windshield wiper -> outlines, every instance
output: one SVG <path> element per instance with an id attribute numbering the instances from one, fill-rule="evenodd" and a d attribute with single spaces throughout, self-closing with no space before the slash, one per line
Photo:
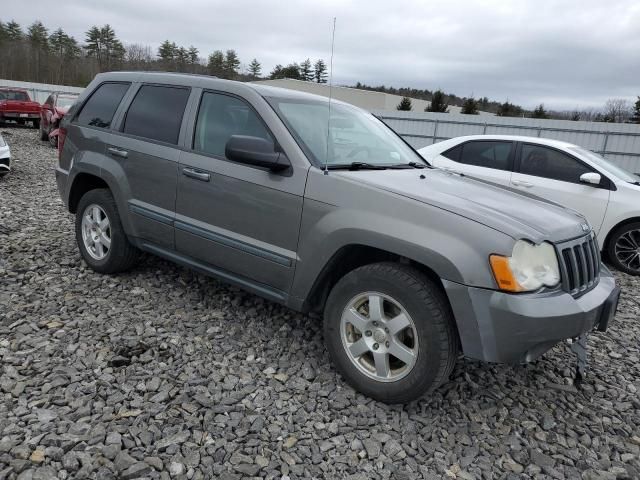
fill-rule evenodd
<path id="1" fill-rule="evenodd" d="M 340 164 L 328 165 L 327 168 L 332 170 L 337 169 L 360 170 L 366 169 L 371 170 L 384 170 L 389 167 L 382 165 L 377 165 L 364 162 L 352 162 L 348 164 Z"/>

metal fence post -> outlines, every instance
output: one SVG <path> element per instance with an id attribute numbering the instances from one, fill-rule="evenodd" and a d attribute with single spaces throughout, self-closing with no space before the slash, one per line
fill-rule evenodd
<path id="1" fill-rule="evenodd" d="M 538 127 L 537 132 L 537 137 L 541 137 L 542 127 Z"/>
<path id="2" fill-rule="evenodd" d="M 434 125 L 433 139 L 432 143 L 434 144 L 437 143 L 437 137 L 438 123 L 438 119 L 436 119 Z"/>
<path id="3" fill-rule="evenodd" d="M 606 133 L 605 131 L 605 136 L 602 149 L 602 152 L 601 152 L 603 156 L 607 153 L 607 147 L 609 136 L 609 131 L 607 131 Z"/>
<path id="4" fill-rule="evenodd" d="M 483 135 L 486 135 L 487 129 L 487 124 L 485 121 L 483 129 Z"/>

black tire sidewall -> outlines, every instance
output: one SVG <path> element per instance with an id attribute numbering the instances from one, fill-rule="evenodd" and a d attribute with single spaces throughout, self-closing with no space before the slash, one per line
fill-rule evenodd
<path id="1" fill-rule="evenodd" d="M 434 293 L 435 285 L 421 292 L 430 297 L 430 302 L 426 302 L 409 284 L 399 283 L 372 270 L 365 272 L 359 269 L 346 275 L 333 289 L 328 299 L 325 311 L 324 332 L 326 345 L 338 369 L 350 384 L 363 393 L 373 398 L 389 403 L 404 403 L 418 397 L 430 389 L 438 386 L 442 366 L 441 346 L 443 341 L 454 341 L 443 337 L 443 330 L 439 328 L 434 321 L 434 315 L 440 316 L 439 322 L 449 321 L 448 310 Z M 413 319 L 418 336 L 418 358 L 411 372 L 396 382 L 380 382 L 370 378 L 360 372 L 350 359 L 342 344 L 340 325 L 341 315 L 348 302 L 356 295 L 369 291 L 382 293 L 391 297 L 398 301 Z"/>
<path id="2" fill-rule="evenodd" d="M 607 247 L 607 256 L 610 263 L 618 270 L 631 275 L 640 275 L 640 272 L 631 270 L 619 261 L 615 253 L 615 245 L 620 237 L 629 231 L 634 230 L 640 230 L 640 222 L 634 222 L 617 228 L 611 235 Z"/>

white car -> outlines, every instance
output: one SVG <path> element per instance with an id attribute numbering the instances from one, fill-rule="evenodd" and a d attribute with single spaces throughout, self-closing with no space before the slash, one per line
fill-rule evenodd
<path id="1" fill-rule="evenodd" d="M 10 172 L 11 166 L 10 148 L 5 141 L 0 133 L 0 178 Z"/>
<path id="2" fill-rule="evenodd" d="M 640 176 L 626 171 L 596 153 L 566 142 L 536 137 L 497 135 L 477 135 L 453 138 L 423 148 L 418 151 L 433 166 L 457 173 L 484 180 L 541 197 L 573 209 L 585 216 L 596 234 L 602 252 L 617 269 L 635 275 L 640 275 Z"/>

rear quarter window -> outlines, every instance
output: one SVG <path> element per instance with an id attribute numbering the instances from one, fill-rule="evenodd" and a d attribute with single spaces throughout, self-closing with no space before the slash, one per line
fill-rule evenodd
<path id="1" fill-rule="evenodd" d="M 109 128 L 113 119 L 113 117 L 118 107 L 130 85 L 129 83 L 105 83 L 98 87 L 84 105 L 76 118 L 76 122 L 81 125 L 103 128 Z"/>

